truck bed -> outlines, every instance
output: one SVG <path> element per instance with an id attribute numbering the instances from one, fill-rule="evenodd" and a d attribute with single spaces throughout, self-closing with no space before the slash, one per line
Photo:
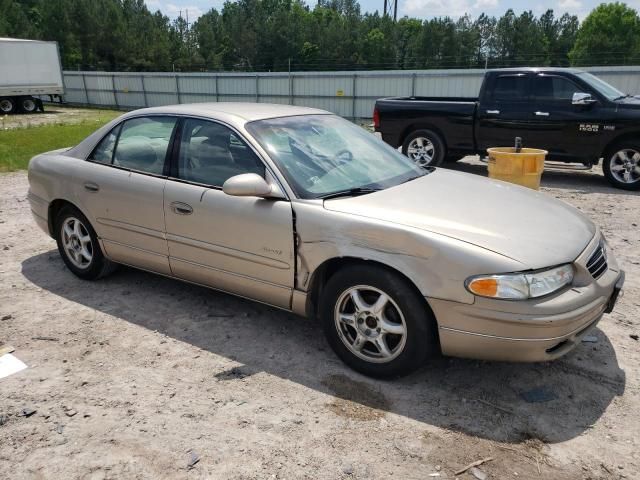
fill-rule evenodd
<path id="1" fill-rule="evenodd" d="M 436 131 L 442 138 L 446 138 L 449 143 L 448 148 L 453 151 L 460 150 L 472 150 L 474 135 L 474 116 L 477 106 L 478 99 L 474 97 L 391 97 L 381 99 L 376 102 L 376 107 L 380 120 L 383 140 L 396 148 L 400 146 L 407 133 L 419 129 L 427 129 Z"/>

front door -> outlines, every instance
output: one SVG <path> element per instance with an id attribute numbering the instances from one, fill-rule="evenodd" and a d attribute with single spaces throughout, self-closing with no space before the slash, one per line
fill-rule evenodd
<path id="1" fill-rule="evenodd" d="M 529 97 L 530 75 L 526 73 L 506 73 L 495 76 L 492 80 L 492 84 L 488 85 L 486 98 L 480 103 L 477 114 L 478 121 L 476 135 L 479 150 L 484 154 L 487 148 L 494 147 L 508 147 L 514 145 L 516 136 L 523 138 L 524 145 L 529 147 L 527 139 L 530 123 L 530 101 Z"/>
<path id="2" fill-rule="evenodd" d="M 597 100 L 594 104 L 586 105 L 572 105 L 572 98 L 574 93 L 591 93 L 594 99 L 598 98 L 591 91 L 587 91 L 567 77 L 544 73 L 537 73 L 532 80 L 531 132 L 525 146 L 543 149 L 549 151 L 549 158 L 562 161 L 593 162 L 597 160 L 597 152 L 599 152 L 599 140 L 602 133 L 603 123 L 601 102 Z"/>
<path id="3" fill-rule="evenodd" d="M 115 261 L 170 275 L 167 244 L 164 234 L 165 229 L 163 203 L 163 194 L 166 182 L 165 165 L 172 136 L 177 121 L 176 117 L 158 116 L 148 116 L 129 119 L 114 128 L 98 145 L 86 162 L 82 163 L 77 175 L 77 194 L 80 198 L 80 204 L 88 215 L 100 239 L 107 256 Z"/>
<path id="4" fill-rule="evenodd" d="M 290 201 L 247 197 L 236 197 L 225 194 L 221 187 L 228 178 L 242 173 L 256 173 L 273 181 L 264 164 L 238 134 L 220 123 L 198 119 L 184 119 L 181 128 L 179 148 L 175 155 L 171 175 L 165 187 L 164 207 L 171 268 L 174 276 L 284 308 L 289 308 L 294 278 L 293 216 Z"/>

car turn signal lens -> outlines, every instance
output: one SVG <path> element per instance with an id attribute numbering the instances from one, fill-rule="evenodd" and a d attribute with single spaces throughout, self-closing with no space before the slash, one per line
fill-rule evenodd
<path id="1" fill-rule="evenodd" d="M 471 281 L 468 286 L 469 290 L 478 295 L 482 296 L 491 297 L 495 297 L 497 293 L 498 289 L 498 281 L 494 278 L 479 278 Z"/>

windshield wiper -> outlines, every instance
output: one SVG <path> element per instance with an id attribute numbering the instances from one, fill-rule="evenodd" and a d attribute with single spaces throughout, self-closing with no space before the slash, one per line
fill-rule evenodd
<path id="1" fill-rule="evenodd" d="M 625 94 L 620 96 L 619 96 L 613 99 L 613 101 L 615 101 L 620 100 L 631 96 L 629 94 Z"/>
<path id="2" fill-rule="evenodd" d="M 321 195 L 315 198 L 322 199 L 329 199 L 348 196 L 354 196 L 363 195 L 379 191 L 382 189 L 377 189 L 365 187 L 358 187 Z"/>

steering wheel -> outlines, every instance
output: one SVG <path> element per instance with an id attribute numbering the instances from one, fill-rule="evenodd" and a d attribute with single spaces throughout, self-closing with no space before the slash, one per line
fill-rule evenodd
<path id="1" fill-rule="evenodd" d="M 346 149 L 343 149 L 339 151 L 334 155 L 334 160 L 340 164 L 341 165 L 352 161 L 353 159 L 353 154 L 350 150 Z"/>

